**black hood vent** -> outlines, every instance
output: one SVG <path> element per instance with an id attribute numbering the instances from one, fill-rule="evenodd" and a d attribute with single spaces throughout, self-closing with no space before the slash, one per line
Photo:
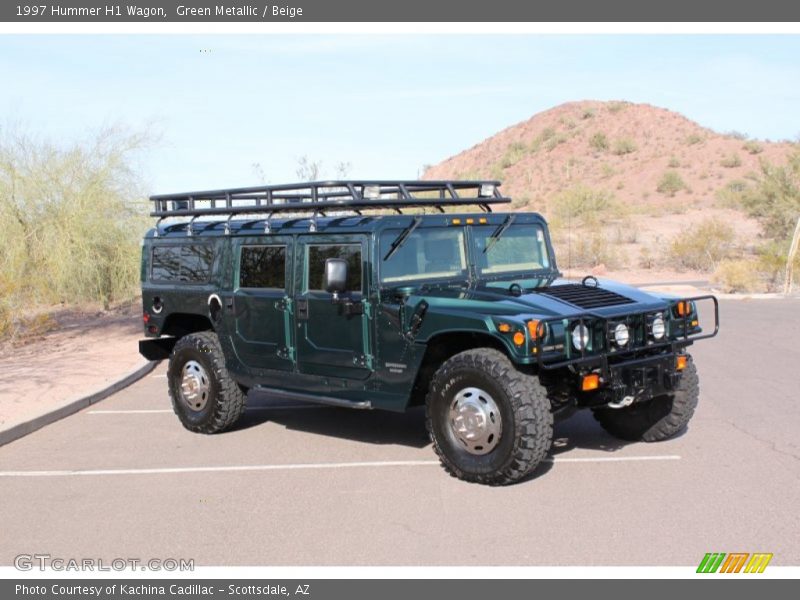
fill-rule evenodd
<path id="1" fill-rule="evenodd" d="M 590 309 L 620 305 L 630 304 L 634 303 L 634 300 L 608 290 L 592 286 L 586 286 L 579 284 L 565 284 L 551 286 L 543 289 L 540 293 L 568 303 L 584 309 Z"/>

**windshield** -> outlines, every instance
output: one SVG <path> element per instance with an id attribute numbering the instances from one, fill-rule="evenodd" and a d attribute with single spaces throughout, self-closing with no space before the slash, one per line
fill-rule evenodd
<path id="1" fill-rule="evenodd" d="M 467 266 L 464 239 L 464 230 L 460 228 L 415 229 L 404 241 L 381 265 L 381 281 L 385 283 L 398 283 L 423 280 L 466 278 Z M 383 231 L 380 240 L 382 256 L 386 256 L 402 229 Z"/>
<path id="2" fill-rule="evenodd" d="M 404 230 L 399 228 L 383 231 L 380 240 L 380 255 L 389 257 L 380 262 L 381 282 L 388 284 L 401 284 L 405 282 L 458 279 L 467 279 L 468 261 L 465 243 L 465 229 L 460 227 L 415 228 L 391 254 L 393 244 Z M 472 247 L 472 259 L 480 277 L 493 280 L 501 280 L 504 275 L 512 275 L 515 282 L 521 274 L 537 272 L 551 268 L 543 228 L 535 224 L 512 224 L 501 232 L 498 225 L 477 226 L 471 227 Z"/>
<path id="3" fill-rule="evenodd" d="M 500 232 L 497 226 L 478 226 L 472 228 L 473 246 L 478 275 L 488 277 L 511 273 L 539 271 L 550 267 L 546 243 L 542 227 L 535 224 L 519 224 L 508 227 L 505 231 Z"/>

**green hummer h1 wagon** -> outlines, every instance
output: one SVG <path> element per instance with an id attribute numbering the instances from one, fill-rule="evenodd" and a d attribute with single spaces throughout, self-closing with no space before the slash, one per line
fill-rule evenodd
<path id="1" fill-rule="evenodd" d="M 168 386 L 174 409 L 186 429 L 211 434 L 231 427 L 244 412 L 248 390 L 257 389 L 280 397 L 355 408 L 401 411 L 424 404 L 429 435 L 445 469 L 458 478 L 488 484 L 507 484 L 529 475 L 545 457 L 551 445 L 553 419 L 587 407 L 608 432 L 623 439 L 653 441 L 669 438 L 686 427 L 698 400 L 698 376 L 686 348 L 697 339 L 717 334 L 718 307 L 714 297 L 665 298 L 588 276 L 578 283 L 560 279 L 545 220 L 538 213 L 492 213 L 493 206 L 509 202 L 495 181 L 333 181 L 152 196 L 159 222 L 144 238 L 141 271 L 145 334 L 139 350 L 148 359 L 169 359 Z M 702 299 L 713 304 L 713 333 L 702 333 L 697 306 Z"/>

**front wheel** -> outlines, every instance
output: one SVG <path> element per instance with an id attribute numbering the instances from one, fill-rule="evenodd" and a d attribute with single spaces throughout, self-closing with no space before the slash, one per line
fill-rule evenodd
<path id="1" fill-rule="evenodd" d="M 186 335 L 177 342 L 170 357 L 168 372 L 168 381 L 169 393 L 174 411 L 185 428 L 194 432 L 210 434 L 219 432 L 229 428 L 238 420 L 245 410 L 246 394 L 230 376 L 225 365 L 224 356 L 216 334 L 208 331 Z"/>
<path id="2" fill-rule="evenodd" d="M 673 393 L 655 397 L 650 400 L 620 409 L 603 408 L 594 410 L 594 416 L 603 428 L 612 435 L 623 440 L 652 442 L 661 441 L 671 438 L 684 430 L 693 415 L 698 403 L 699 391 L 699 378 L 691 356 L 687 356 L 687 364 Z"/>
<path id="3" fill-rule="evenodd" d="M 499 485 L 514 483 L 532 472 L 544 458 L 551 445 L 553 419 L 547 393 L 536 376 L 518 371 L 505 354 L 494 349 L 480 348 L 459 353 L 443 363 L 433 377 L 426 400 L 426 423 L 434 448 L 445 470 L 459 479 L 482 484 Z"/>

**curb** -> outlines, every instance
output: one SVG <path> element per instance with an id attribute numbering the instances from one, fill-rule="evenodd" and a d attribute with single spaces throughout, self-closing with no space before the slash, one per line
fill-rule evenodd
<path id="1" fill-rule="evenodd" d="M 154 370 L 161 361 L 150 361 L 118 381 L 95 393 L 70 402 L 66 405 L 60 406 L 46 413 L 15 425 L 5 430 L 0 431 L 0 446 L 7 444 L 31 433 L 43 427 L 75 413 L 112 395 L 134 383 Z"/>

